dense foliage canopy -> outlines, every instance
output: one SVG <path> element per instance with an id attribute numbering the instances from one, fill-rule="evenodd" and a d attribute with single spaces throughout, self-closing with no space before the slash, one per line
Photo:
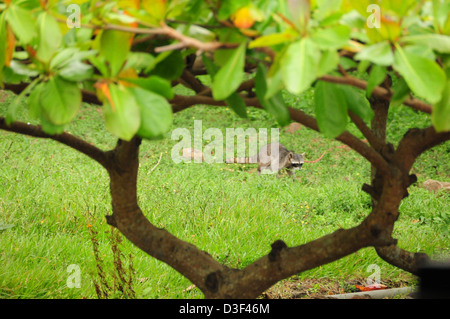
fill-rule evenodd
<path id="1" fill-rule="evenodd" d="M 434 126 L 439 131 L 450 130 L 450 3 L 442 0 L 424 1 L 314 0 L 242 1 L 133 0 L 99 1 L 9 0 L 0 5 L 0 82 L 11 84 L 25 82 L 30 83 L 11 107 L 6 121 L 12 122 L 20 100 L 26 99 L 31 117 L 39 119 L 45 132 L 52 134 L 61 133 L 77 114 L 85 92 L 94 93 L 103 105 L 106 125 L 113 134 L 128 141 L 136 134 L 145 138 L 158 137 L 169 129 L 172 118 L 170 104 L 174 96 L 170 83 L 179 78 L 194 56 L 201 57 L 212 82 L 210 91 L 198 92 L 226 102 L 240 115 L 245 117 L 246 101 L 238 89 L 247 78 L 246 73 L 256 73 L 255 93 L 262 106 L 283 125 L 291 120 L 280 92 L 285 89 L 294 94 L 300 94 L 315 84 L 316 115 L 320 130 L 327 136 L 336 137 L 346 129 L 348 109 L 368 122 L 373 116 L 366 99 L 347 83 L 364 89 L 367 98 L 374 94 L 389 99 L 396 105 L 404 103 L 431 113 Z M 387 90 L 379 87 L 390 70 L 395 78 L 393 88 Z M 345 70 L 357 69 L 359 77 L 350 77 Z"/>

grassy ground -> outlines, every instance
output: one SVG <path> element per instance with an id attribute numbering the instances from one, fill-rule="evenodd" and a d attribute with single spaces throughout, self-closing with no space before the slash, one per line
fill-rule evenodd
<path id="1" fill-rule="evenodd" d="M 271 243 L 280 238 L 290 245 L 299 245 L 320 237 L 342 227 L 347 228 L 359 224 L 370 212 L 370 197 L 361 190 L 362 183 L 369 182 L 370 169 L 368 163 L 355 153 L 303 127 L 293 134 L 280 130 L 280 141 L 290 149 L 306 153 L 306 160 L 314 160 L 327 151 L 322 160 L 314 164 L 305 164 L 303 170 L 296 173 L 296 181 L 271 175 L 257 176 L 253 165 L 201 164 L 174 163 L 171 159 L 171 149 L 177 142 L 168 137 L 158 141 L 144 141 L 140 152 L 141 164 L 138 187 L 140 205 L 152 223 L 197 246 L 228 266 L 241 268 L 269 252 Z M 110 198 L 107 174 L 100 166 L 81 154 L 50 140 L 41 140 L 0 131 L 0 225 L 15 225 L 0 232 L 0 298 L 97 298 L 93 282 L 98 277 L 90 230 L 94 230 L 100 258 L 104 261 L 103 269 L 108 272 L 114 269 L 113 255 L 104 216 L 110 212 Z M 421 155 L 413 169 L 419 180 L 410 190 L 410 195 L 400 206 L 401 216 L 396 225 L 395 234 L 400 246 L 411 251 L 422 251 L 438 258 L 449 255 L 449 220 L 450 195 L 442 193 L 435 196 L 420 186 L 428 178 L 446 181 L 450 179 L 450 142 Z M 129 264 L 131 254 L 134 271 L 133 286 L 137 298 L 201 298 L 202 294 L 186 279 L 166 265 L 146 255 L 125 240 L 120 245 L 125 266 Z M 415 278 L 383 262 L 370 247 L 340 260 L 303 273 L 288 279 L 288 283 L 317 280 L 319 291 L 321 280 L 342 283 L 365 279 L 372 275 L 367 266 L 374 264 L 378 265 L 381 282 L 396 286 L 415 283 Z M 192 132 L 195 119 L 203 121 L 203 130 L 213 127 L 221 129 L 225 137 L 225 128 L 276 128 L 270 116 L 260 110 L 248 109 L 249 119 L 241 119 L 225 108 L 198 106 L 175 115 L 173 128 L 186 127 Z M 101 112 L 92 106 L 84 105 L 76 120 L 68 127 L 69 131 L 105 149 L 113 148 L 115 140 L 104 128 Z M 430 124 L 427 117 L 405 108 L 391 109 L 388 139 L 395 144 L 410 126 L 424 127 Z M 312 93 L 308 92 L 300 98 L 286 97 L 295 106 L 311 113 Z M 73 273 L 67 271 L 72 264 L 79 266 L 81 288 L 68 288 L 67 281 Z M 1 93 L 0 114 L 5 114 L 11 96 Z M 27 120 L 24 111 L 20 119 Z"/>

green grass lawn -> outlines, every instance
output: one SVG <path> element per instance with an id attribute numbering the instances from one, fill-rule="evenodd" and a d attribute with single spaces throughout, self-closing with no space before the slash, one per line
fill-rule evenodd
<path id="1" fill-rule="evenodd" d="M 156 141 L 143 141 L 140 153 L 141 163 L 138 185 L 139 201 L 142 209 L 152 223 L 208 252 L 219 261 L 231 267 L 242 268 L 269 252 L 271 243 L 280 238 L 290 245 L 300 245 L 339 229 L 358 225 L 370 213 L 370 197 L 361 190 L 362 183 L 370 183 L 370 166 L 359 155 L 335 141 L 324 138 L 316 132 L 303 127 L 293 135 L 280 128 L 280 142 L 298 153 L 305 152 L 307 160 L 314 160 L 328 150 L 322 160 L 313 164 L 305 164 L 302 170 L 296 173 L 296 180 L 268 175 L 257 176 L 255 165 L 174 163 L 170 157 L 172 147 L 178 142 L 170 139 L 170 131 L 165 139 Z M 103 217 L 111 211 L 108 178 L 105 170 L 87 157 L 54 141 L 32 138 L 0 131 L 0 225 L 15 225 L 0 232 L 0 298 L 97 298 L 93 283 L 98 277 L 90 230 L 94 230 L 106 272 L 114 268 L 109 237 L 110 228 Z M 399 246 L 414 252 L 423 251 L 437 258 L 449 257 L 449 193 L 431 194 L 420 186 L 429 178 L 445 181 L 450 180 L 450 143 L 446 142 L 421 156 L 412 170 L 418 177 L 418 183 L 410 187 L 410 196 L 403 201 L 400 208 L 401 214 L 395 229 L 395 237 L 399 239 Z M 133 285 L 137 298 L 202 298 L 199 289 L 187 289 L 192 284 L 168 266 L 150 257 L 125 240 L 120 245 L 126 265 L 131 254 L 134 273 Z M 368 266 L 374 264 L 380 267 L 381 282 L 404 280 L 414 284 L 415 278 L 381 260 L 371 247 L 339 260 L 295 276 L 295 280 L 327 278 L 338 281 L 370 277 Z M 214 127 L 223 131 L 227 128 L 268 128 L 277 127 L 272 118 L 263 111 L 249 108 L 248 119 L 241 119 L 224 107 L 197 106 L 175 115 L 173 128 L 184 127 L 192 131 L 195 119 L 203 121 L 203 130 Z M 115 140 L 105 129 L 101 113 L 95 106 L 84 105 L 77 118 L 66 130 L 106 150 L 114 146 Z M 391 109 L 388 126 L 388 139 L 395 145 L 410 126 L 424 127 L 430 125 L 428 117 L 403 107 Z M 299 98 L 286 97 L 289 103 L 312 114 L 312 91 Z M 81 288 L 68 288 L 67 281 L 70 275 L 67 268 L 74 263 L 80 268 Z M 5 115 L 11 96 L 1 93 L 3 97 L 0 106 L 0 114 Z M 20 120 L 28 121 L 25 110 L 19 114 Z M 349 130 L 361 138 L 355 128 L 350 125 Z"/>

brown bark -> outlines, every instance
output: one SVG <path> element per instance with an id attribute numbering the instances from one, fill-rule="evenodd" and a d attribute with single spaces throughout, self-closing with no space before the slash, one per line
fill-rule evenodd
<path id="1" fill-rule="evenodd" d="M 177 238 L 165 230 L 154 226 L 143 214 L 138 204 L 137 197 L 137 191 L 138 153 L 140 141 L 137 137 L 128 142 L 119 140 L 116 148 L 112 151 L 112 156 L 113 165 L 108 171 L 110 178 L 110 190 L 112 198 L 112 206 L 113 214 L 107 217 L 107 223 L 117 228 L 121 233 L 135 245 L 150 255 L 168 264 L 185 276 L 199 287 L 206 295 L 208 291 L 208 283 L 206 279 L 209 274 L 228 269 L 214 260 L 211 256 L 192 245 Z"/>
<path id="2" fill-rule="evenodd" d="M 426 264 L 430 259 L 426 254 L 420 253 L 413 253 L 403 250 L 394 244 L 388 246 L 380 247 L 376 247 L 376 251 L 381 258 L 392 265 L 416 275 L 418 275 L 420 267 Z"/>

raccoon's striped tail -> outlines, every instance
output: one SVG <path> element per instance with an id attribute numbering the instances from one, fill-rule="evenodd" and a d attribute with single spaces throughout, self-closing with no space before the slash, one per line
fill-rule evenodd
<path id="1" fill-rule="evenodd" d="M 225 160 L 225 163 L 230 164 L 236 163 L 237 164 L 253 164 L 258 163 L 257 156 L 253 156 L 251 157 L 238 157 L 230 158 Z"/>

